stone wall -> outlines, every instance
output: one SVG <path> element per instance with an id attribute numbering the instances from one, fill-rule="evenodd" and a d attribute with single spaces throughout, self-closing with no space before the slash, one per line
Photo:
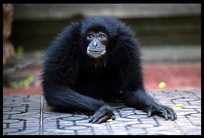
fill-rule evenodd
<path id="1" fill-rule="evenodd" d="M 14 10 L 15 12 L 14 19 L 18 19 L 22 20 L 29 19 L 63 19 L 72 17 L 78 15 L 80 15 L 84 17 L 93 16 L 102 16 L 100 15 L 109 16 L 113 16 L 119 18 L 155 18 L 162 17 L 179 16 L 200 15 L 201 13 L 201 4 L 136 4 L 132 3 L 134 4 L 14 4 L 15 9 Z"/>

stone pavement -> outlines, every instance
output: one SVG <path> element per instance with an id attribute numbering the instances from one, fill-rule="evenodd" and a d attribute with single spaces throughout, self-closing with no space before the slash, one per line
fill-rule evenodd
<path id="1" fill-rule="evenodd" d="M 171 107 L 176 104 L 183 104 L 183 108 L 179 108 L 173 107 L 179 118 L 175 121 L 167 121 L 163 118 L 156 115 L 152 117 L 147 117 L 146 113 L 142 111 L 131 108 L 120 106 L 114 106 L 115 110 L 116 120 L 100 124 L 92 124 L 88 123 L 89 116 L 85 115 L 64 113 L 56 112 L 52 111 L 45 101 L 42 95 L 22 96 L 3 96 L 3 134 L 6 135 L 201 135 L 201 90 L 186 90 L 184 91 L 154 91 L 149 93 L 160 103 Z"/>

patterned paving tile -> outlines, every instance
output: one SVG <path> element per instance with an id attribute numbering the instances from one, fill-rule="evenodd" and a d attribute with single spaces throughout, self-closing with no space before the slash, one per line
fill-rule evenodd
<path id="1" fill-rule="evenodd" d="M 183 108 L 174 108 L 179 118 L 175 121 L 167 121 L 163 118 L 156 115 L 152 117 L 147 117 L 146 113 L 140 110 L 132 108 L 121 106 L 114 106 L 115 110 L 116 119 L 112 122 L 108 122 L 100 124 L 92 124 L 88 123 L 89 116 L 81 114 L 73 114 L 56 112 L 52 110 L 46 103 L 42 95 L 22 96 L 7 96 L 3 97 L 3 134 L 6 135 L 201 135 L 201 90 L 190 90 L 188 91 L 158 91 L 150 92 L 153 97 L 160 103 L 171 107 L 175 104 L 183 104 Z"/>

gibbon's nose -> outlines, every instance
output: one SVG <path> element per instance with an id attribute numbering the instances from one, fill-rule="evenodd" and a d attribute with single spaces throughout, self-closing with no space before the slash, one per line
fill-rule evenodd
<path id="1" fill-rule="evenodd" d="M 94 49 L 97 45 L 97 42 L 95 42 L 97 41 L 93 42 Z"/>

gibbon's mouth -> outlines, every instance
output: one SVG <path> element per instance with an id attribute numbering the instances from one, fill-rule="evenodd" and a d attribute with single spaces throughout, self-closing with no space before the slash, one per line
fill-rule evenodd
<path id="1" fill-rule="evenodd" d="M 104 49 L 90 50 L 87 49 L 87 54 L 95 58 L 96 58 L 100 57 L 106 53 L 106 50 Z"/>
<path id="2" fill-rule="evenodd" d="M 103 52 L 105 50 L 103 49 L 93 49 L 95 50 L 91 49 L 93 50 L 89 50 L 87 51 L 94 52 Z"/>

